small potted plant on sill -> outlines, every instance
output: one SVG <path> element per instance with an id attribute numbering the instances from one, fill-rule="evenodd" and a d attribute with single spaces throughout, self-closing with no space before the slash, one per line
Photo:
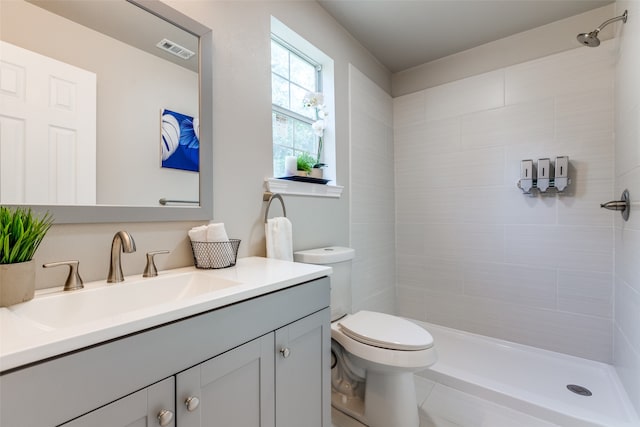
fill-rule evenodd
<path id="1" fill-rule="evenodd" d="M 315 158 L 307 153 L 302 153 L 297 158 L 297 170 L 299 176 L 308 176 L 314 166 L 316 162 Z"/>
<path id="2" fill-rule="evenodd" d="M 0 307 L 9 306 L 30 300 L 34 297 L 35 289 L 35 264 L 33 257 L 36 251 L 53 222 L 52 216 L 48 213 L 41 217 L 37 217 L 30 209 L 17 208 L 13 210 L 9 208 L 0 206 Z"/>

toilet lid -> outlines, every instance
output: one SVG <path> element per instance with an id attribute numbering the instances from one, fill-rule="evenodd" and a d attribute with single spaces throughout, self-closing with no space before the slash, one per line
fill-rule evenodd
<path id="1" fill-rule="evenodd" d="M 378 347 L 395 350 L 423 350 L 433 346 L 433 337 L 424 329 L 413 323 L 398 317 L 382 313 L 365 311 L 361 311 L 353 315 L 347 316 L 338 322 L 343 333 L 353 339 L 366 344 Z"/>

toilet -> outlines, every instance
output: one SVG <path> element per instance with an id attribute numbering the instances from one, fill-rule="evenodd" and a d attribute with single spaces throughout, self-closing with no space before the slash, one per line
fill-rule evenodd
<path id="1" fill-rule="evenodd" d="M 351 263 L 355 255 L 355 249 L 335 246 L 294 252 L 294 260 L 298 262 L 330 266 L 333 270 L 331 277 L 331 360 L 332 406 L 369 427 L 419 427 L 419 421 L 413 374 L 426 368 L 436 362 L 437 358 L 432 336 L 424 329 L 407 320 L 391 315 L 369 311 L 351 312 Z"/>

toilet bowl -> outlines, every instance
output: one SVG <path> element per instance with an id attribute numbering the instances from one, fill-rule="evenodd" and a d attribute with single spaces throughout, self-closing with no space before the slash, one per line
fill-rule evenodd
<path id="1" fill-rule="evenodd" d="M 331 375 L 333 407 L 370 427 L 419 427 L 419 422 L 413 374 L 435 363 L 437 358 L 431 335 L 422 328 L 404 319 L 391 315 L 369 311 L 361 311 L 351 314 L 351 261 L 356 253 L 352 248 L 329 247 L 296 252 L 293 257 L 296 261 L 330 266 L 334 269 L 331 278 L 331 338 L 332 358 Z"/>

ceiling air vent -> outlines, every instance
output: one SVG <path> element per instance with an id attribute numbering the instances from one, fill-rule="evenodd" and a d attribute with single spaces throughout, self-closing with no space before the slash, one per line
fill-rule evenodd
<path id="1" fill-rule="evenodd" d="M 195 53 L 190 50 L 171 41 L 165 38 L 159 42 L 156 46 L 159 48 L 179 57 L 186 60 L 192 57 Z"/>

